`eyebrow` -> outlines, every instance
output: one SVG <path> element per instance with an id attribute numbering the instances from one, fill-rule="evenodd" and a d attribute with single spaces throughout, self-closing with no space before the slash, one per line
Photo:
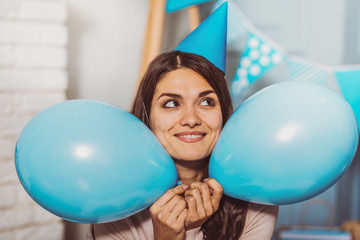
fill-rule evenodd
<path id="1" fill-rule="evenodd" d="M 201 92 L 198 96 L 199 98 L 203 97 L 212 93 L 216 93 L 215 92 L 214 90 L 206 90 L 208 91 Z"/>
<path id="2" fill-rule="evenodd" d="M 162 93 L 158 98 L 158 100 L 162 97 L 166 96 L 171 98 L 180 99 L 182 98 L 180 95 L 171 93 Z"/>
<path id="3" fill-rule="evenodd" d="M 177 94 L 171 93 L 163 93 L 158 97 L 158 101 L 161 97 L 166 96 L 172 98 L 178 99 L 182 99 L 182 96 Z M 203 92 L 202 92 L 198 94 L 198 98 L 200 98 L 212 93 L 216 93 L 215 92 L 214 90 L 208 90 Z"/>

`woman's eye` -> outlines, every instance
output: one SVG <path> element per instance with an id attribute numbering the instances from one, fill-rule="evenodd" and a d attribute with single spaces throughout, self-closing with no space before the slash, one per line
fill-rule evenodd
<path id="1" fill-rule="evenodd" d="M 205 106 L 214 106 L 214 101 L 212 99 L 208 98 L 204 99 L 203 99 L 200 104 L 200 105 Z"/>
<path id="2" fill-rule="evenodd" d="M 176 101 L 172 100 L 168 101 L 164 104 L 165 109 L 166 108 L 174 108 L 179 106 L 179 105 Z"/>

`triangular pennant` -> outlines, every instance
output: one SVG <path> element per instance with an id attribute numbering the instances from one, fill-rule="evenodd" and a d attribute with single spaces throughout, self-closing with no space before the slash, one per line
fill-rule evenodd
<path id="1" fill-rule="evenodd" d="M 177 11 L 183 9 L 192 5 L 195 5 L 211 1 L 213 0 L 168 0 L 166 4 L 166 5 L 165 9 L 168 13 Z"/>
<path id="2" fill-rule="evenodd" d="M 357 119 L 358 125 L 360 124 L 360 65 L 359 67 L 339 70 L 335 70 L 334 73 L 336 79 L 340 89 L 343 96 L 351 106 L 354 112 Z"/>
<path id="3" fill-rule="evenodd" d="M 232 84 L 232 94 L 237 95 L 246 88 L 257 80 L 269 70 L 283 61 L 284 57 L 283 52 L 279 50 L 270 42 L 264 40 L 252 33 L 250 33 L 246 43 L 245 49 L 240 59 Z"/>
<path id="4" fill-rule="evenodd" d="M 323 65 L 304 59 L 296 57 L 288 57 L 287 59 L 288 73 L 289 80 L 301 80 L 313 82 L 318 83 L 325 83 L 326 81 L 329 77 L 331 72 L 327 66 Z"/>
<path id="5" fill-rule="evenodd" d="M 226 64 L 227 24 L 227 17 L 228 5 L 226 1 L 215 11 L 207 18 L 193 31 L 174 49 L 179 51 L 197 54 L 204 57 L 225 73 Z"/>

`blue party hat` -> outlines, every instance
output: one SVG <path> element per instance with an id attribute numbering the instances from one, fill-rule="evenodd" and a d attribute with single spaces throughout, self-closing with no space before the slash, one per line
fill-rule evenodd
<path id="1" fill-rule="evenodd" d="M 179 51 L 197 54 L 204 57 L 225 73 L 226 65 L 226 53 L 227 31 L 227 20 L 228 4 L 229 3 L 225 2 L 218 8 L 206 19 L 193 31 L 174 49 Z"/>
<path id="2" fill-rule="evenodd" d="M 213 0 L 168 0 L 166 4 L 166 5 L 165 9 L 168 13 L 177 11 L 193 5 L 200 4 L 211 1 Z"/>

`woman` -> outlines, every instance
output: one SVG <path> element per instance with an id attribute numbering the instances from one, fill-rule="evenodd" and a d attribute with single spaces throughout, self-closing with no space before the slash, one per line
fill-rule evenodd
<path id="1" fill-rule="evenodd" d="M 222 194 L 222 186 L 214 179 L 209 179 L 207 175 L 207 169 L 210 156 L 223 126 L 232 113 L 233 109 L 223 72 L 206 59 L 196 54 L 174 51 L 159 55 L 149 66 L 139 87 L 131 112 L 141 120 L 150 128 L 173 159 L 177 168 L 181 185 L 169 190 L 149 208 L 129 218 L 111 223 L 94 225 L 94 232 L 96 239 L 225 239 L 257 240 L 271 239 L 276 220 L 278 208 L 274 206 L 266 206 L 250 203 L 232 198 Z"/>

